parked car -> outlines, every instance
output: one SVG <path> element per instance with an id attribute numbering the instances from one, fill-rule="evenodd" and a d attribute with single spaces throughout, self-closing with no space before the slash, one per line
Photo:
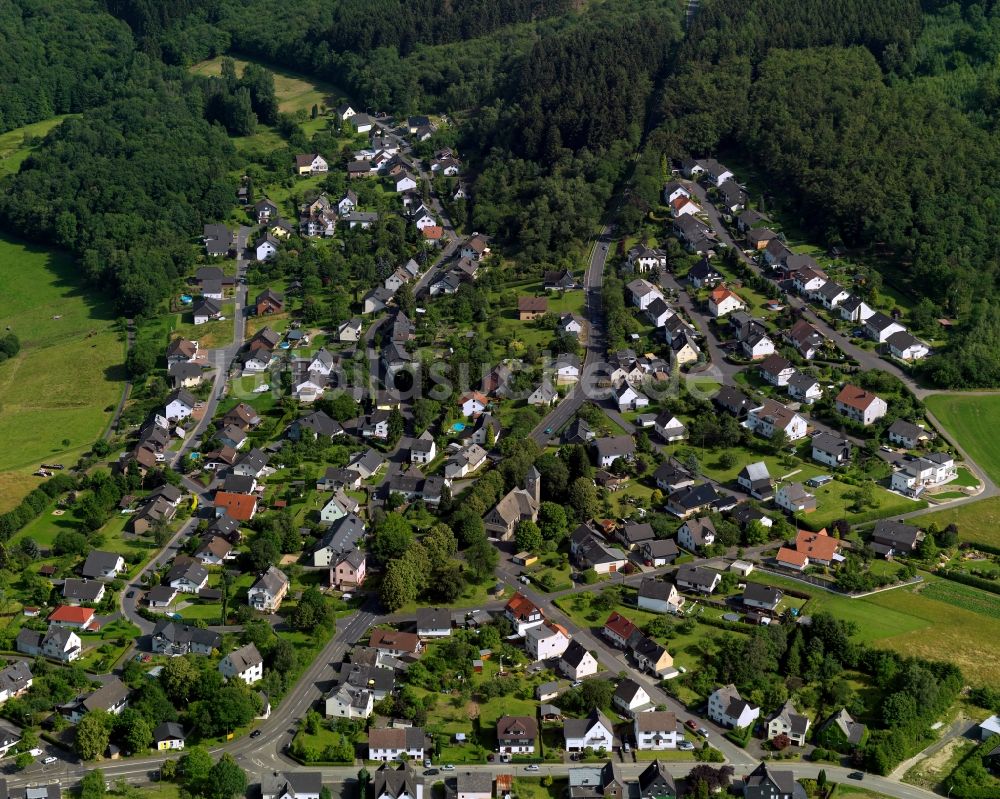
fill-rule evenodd
<path id="1" fill-rule="evenodd" d="M 690 741 L 684 740 L 678 743 L 678 749 L 682 751 L 691 751 L 696 748 L 694 743 Z"/>
<path id="2" fill-rule="evenodd" d="M 698 724 L 694 719 L 690 719 L 685 722 L 685 726 L 686 726 L 693 731 L 698 731 Z"/>
<path id="3" fill-rule="evenodd" d="M 539 766 L 536 764 L 530 764 L 525 767 L 526 772 L 527 771 L 539 771 Z"/>
<path id="4" fill-rule="evenodd" d="M 697 734 L 707 739 L 710 735 L 709 731 L 703 727 L 698 727 Z"/>
<path id="5" fill-rule="evenodd" d="M 424 776 L 434 776 L 439 774 L 439 770 L 431 768 L 432 769 L 426 769 L 423 773 Z"/>
<path id="6" fill-rule="evenodd" d="M 451 764 L 447 764 L 442 767 L 442 770 L 448 771 L 452 771 L 455 770 L 455 766 Z"/>
<path id="7" fill-rule="evenodd" d="M 855 771 L 850 773 L 846 776 L 851 779 L 858 780 L 864 780 L 864 773 L 859 771 Z"/>
<path id="8" fill-rule="evenodd" d="M 57 762 L 57 758 L 54 756 L 51 756 L 47 757 L 42 761 L 44 765 L 48 765 Z"/>

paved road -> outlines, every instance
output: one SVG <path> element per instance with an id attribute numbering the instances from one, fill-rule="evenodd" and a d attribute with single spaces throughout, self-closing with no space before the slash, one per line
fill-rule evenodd
<path id="1" fill-rule="evenodd" d="M 594 243 L 584 281 L 588 335 L 584 360 L 581 375 L 586 376 L 602 361 L 606 350 L 602 295 L 604 270 L 608 256 L 612 226 L 608 224 Z M 588 398 L 584 386 L 585 381 L 581 380 L 554 409 L 549 412 L 529 435 L 542 447 L 563 427 L 567 424 Z"/>

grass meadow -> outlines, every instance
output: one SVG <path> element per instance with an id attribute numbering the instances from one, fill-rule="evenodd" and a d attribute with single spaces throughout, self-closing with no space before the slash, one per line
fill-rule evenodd
<path id="1" fill-rule="evenodd" d="M 123 336 L 114 330 L 111 306 L 82 287 L 76 267 L 68 255 L 0 236 L 0 271 L 6 290 L 0 328 L 12 330 L 21 340 L 21 353 L 0 365 L 0 438 L 5 443 L 0 453 L 0 512 L 12 508 L 38 481 L 29 475 L 43 461 L 72 462 L 102 434 L 122 390 L 124 347 Z"/>
<path id="2" fill-rule="evenodd" d="M 944 393 L 929 395 L 925 401 L 928 408 L 957 442 L 994 482 L 1000 482 L 1000 450 L 994 445 L 996 431 L 1000 425 L 1000 393 L 993 395 L 977 395 L 953 393 Z"/>

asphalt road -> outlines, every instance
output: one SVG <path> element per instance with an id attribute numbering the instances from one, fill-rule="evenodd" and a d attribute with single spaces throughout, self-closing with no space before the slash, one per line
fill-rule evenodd
<path id="1" fill-rule="evenodd" d="M 611 225 L 607 225 L 595 241 L 584 279 L 584 290 L 586 294 L 586 312 L 588 336 L 581 374 L 585 376 L 603 359 L 606 349 L 602 297 L 603 277 L 610 246 Z M 567 424 L 588 398 L 582 379 L 543 419 L 531 433 L 530 437 L 543 447 L 562 427 Z"/>

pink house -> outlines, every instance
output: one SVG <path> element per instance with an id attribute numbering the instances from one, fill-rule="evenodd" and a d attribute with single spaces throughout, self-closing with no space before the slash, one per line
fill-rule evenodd
<path id="1" fill-rule="evenodd" d="M 355 588 L 363 584 L 366 576 L 366 553 L 357 549 L 351 552 L 341 555 L 330 568 L 330 583 L 332 587 L 342 590 Z"/>

